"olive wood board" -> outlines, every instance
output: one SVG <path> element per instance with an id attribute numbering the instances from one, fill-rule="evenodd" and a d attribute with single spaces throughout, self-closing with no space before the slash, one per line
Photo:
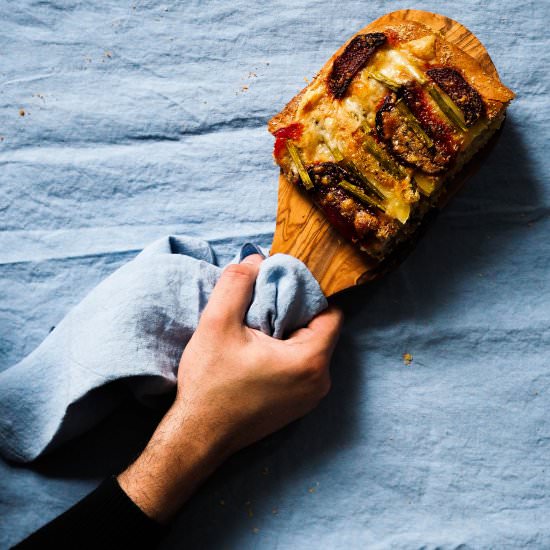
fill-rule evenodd
<path id="1" fill-rule="evenodd" d="M 474 174 L 498 138 L 500 130 L 452 181 L 446 183 L 449 187 L 444 196 L 438 200 L 438 205 L 413 236 L 407 240 L 382 263 L 372 259 L 344 238 L 325 218 L 323 214 L 298 187 L 291 183 L 281 174 L 279 178 L 278 204 L 274 237 L 270 253 L 285 253 L 300 259 L 310 269 L 327 297 L 343 290 L 375 279 L 397 266 L 412 250 L 416 242 L 440 208 L 461 188 L 469 177 Z M 374 23 L 393 24 L 411 21 L 422 23 L 440 33 L 449 41 L 477 60 L 488 74 L 498 78 L 497 70 L 483 45 L 469 30 L 459 23 L 445 16 L 420 10 L 400 10 L 382 16 Z"/>

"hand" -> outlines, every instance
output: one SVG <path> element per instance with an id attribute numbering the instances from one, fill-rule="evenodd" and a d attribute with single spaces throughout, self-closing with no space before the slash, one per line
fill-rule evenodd
<path id="1" fill-rule="evenodd" d="M 257 254 L 224 270 L 201 317 L 197 330 L 184 350 L 179 366 L 177 395 L 173 405 L 157 429 L 145 451 L 134 464 L 119 476 L 119 482 L 128 495 L 149 515 L 161 521 L 169 519 L 194 490 L 198 484 L 232 453 L 279 429 L 312 410 L 330 389 L 329 363 L 341 325 L 341 312 L 330 308 L 313 319 L 307 327 L 298 330 L 285 340 L 277 340 L 245 325 L 244 320 L 262 258 Z"/>

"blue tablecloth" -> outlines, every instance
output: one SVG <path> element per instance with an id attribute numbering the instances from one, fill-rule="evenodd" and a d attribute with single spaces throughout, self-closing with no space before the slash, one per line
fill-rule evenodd
<path id="1" fill-rule="evenodd" d="M 441 217 L 401 269 L 380 282 L 344 295 L 347 320 L 333 367 L 333 392 L 312 415 L 239 455 L 223 467 L 184 508 L 163 547 L 242 548 L 550 548 L 550 364 L 549 206 L 548 39 L 545 23 L 550 11 L 542 2 L 419 2 L 413 7 L 444 13 L 464 23 L 485 43 L 505 83 L 518 93 L 499 143 L 489 160 Z M 385 12 L 410 6 L 402 1 L 277 2 L 110 2 L 0 1 L 2 15 L 0 82 L 0 369 L 8 368 L 37 346 L 50 330 L 92 287 L 154 239 L 173 232 L 209 239 L 223 264 L 246 239 L 269 247 L 274 225 L 278 171 L 271 161 L 272 140 L 264 125 L 350 34 Z M 0 462 L 0 547 L 11 545 L 85 495 L 106 475 L 123 467 L 145 442 L 159 416 L 129 401 L 114 417 L 78 440 L 27 469 Z M 410 366 L 403 361 L 404 352 L 413 355 Z"/>

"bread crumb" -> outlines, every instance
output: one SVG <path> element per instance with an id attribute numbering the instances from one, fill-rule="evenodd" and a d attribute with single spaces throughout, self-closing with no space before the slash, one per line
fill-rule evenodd
<path id="1" fill-rule="evenodd" d="M 262 474 L 266 476 L 269 475 L 270 471 L 269 467 L 264 467 L 262 471 Z"/>
<path id="2" fill-rule="evenodd" d="M 23 117 L 26 115 L 26 111 L 22 108 L 20 108 L 19 110 L 19 114 L 22 118 Z"/>
<path id="3" fill-rule="evenodd" d="M 311 494 L 312 494 L 316 493 L 318 486 L 319 488 L 319 484 L 320 483 L 316 482 L 315 485 L 308 488 L 308 492 Z"/>
<path id="4" fill-rule="evenodd" d="M 413 358 L 412 354 L 408 353 L 404 353 L 402 357 L 403 357 L 403 360 L 404 364 L 408 366 L 412 364 Z"/>
<path id="5" fill-rule="evenodd" d="M 273 508 L 271 512 L 272 512 L 273 515 L 277 515 L 278 514 L 278 510 L 277 508 Z"/>
<path id="6" fill-rule="evenodd" d="M 225 501 L 222 499 L 220 499 L 219 502 L 220 506 L 224 506 L 225 505 Z"/>
<path id="7" fill-rule="evenodd" d="M 104 52 L 104 56 L 108 58 L 112 58 L 112 52 L 107 50 Z"/>
<path id="8" fill-rule="evenodd" d="M 255 534 L 259 533 L 260 529 L 256 527 L 255 526 L 252 530 L 253 533 Z"/>

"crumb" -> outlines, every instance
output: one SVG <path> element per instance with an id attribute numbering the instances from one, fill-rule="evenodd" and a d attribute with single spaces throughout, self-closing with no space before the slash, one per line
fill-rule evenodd
<path id="1" fill-rule="evenodd" d="M 271 512 L 273 515 L 277 515 L 278 514 L 278 510 L 277 508 L 273 508 Z"/>
<path id="2" fill-rule="evenodd" d="M 313 486 L 309 488 L 308 487 L 308 492 L 312 494 L 315 493 L 316 493 L 318 486 L 319 488 L 319 484 L 317 481 L 316 484 Z"/>
<path id="3" fill-rule="evenodd" d="M 249 90 L 249 86 L 247 85 L 243 85 L 241 88 L 242 91 L 245 92 Z"/>
<path id="4" fill-rule="evenodd" d="M 20 108 L 19 110 L 19 114 L 22 118 L 23 117 L 26 115 L 26 111 L 22 108 Z"/>
<path id="5" fill-rule="evenodd" d="M 252 530 L 252 532 L 256 534 L 259 533 L 260 529 L 256 527 L 255 526 Z"/>
<path id="6" fill-rule="evenodd" d="M 305 83 L 309 85 L 310 84 L 310 80 L 306 77 L 304 77 L 304 81 L 307 82 Z"/>
<path id="7" fill-rule="evenodd" d="M 402 357 L 403 357 L 403 360 L 404 364 L 408 366 L 411 365 L 411 364 L 413 360 L 413 356 L 409 353 L 404 353 Z"/>
<path id="8" fill-rule="evenodd" d="M 256 78 L 257 76 L 258 75 L 254 72 L 249 72 L 248 74 L 248 78 Z"/>
<path id="9" fill-rule="evenodd" d="M 222 499 L 220 499 L 219 502 L 220 506 L 224 506 L 225 505 L 225 501 Z"/>
<path id="10" fill-rule="evenodd" d="M 0 136 L 0 142 L 3 141 L 4 141 L 4 136 Z"/>
<path id="11" fill-rule="evenodd" d="M 265 475 L 269 475 L 270 472 L 269 467 L 264 467 L 262 471 L 262 474 Z"/>
<path id="12" fill-rule="evenodd" d="M 104 57 L 111 58 L 112 58 L 112 52 L 107 50 L 104 53 Z"/>

